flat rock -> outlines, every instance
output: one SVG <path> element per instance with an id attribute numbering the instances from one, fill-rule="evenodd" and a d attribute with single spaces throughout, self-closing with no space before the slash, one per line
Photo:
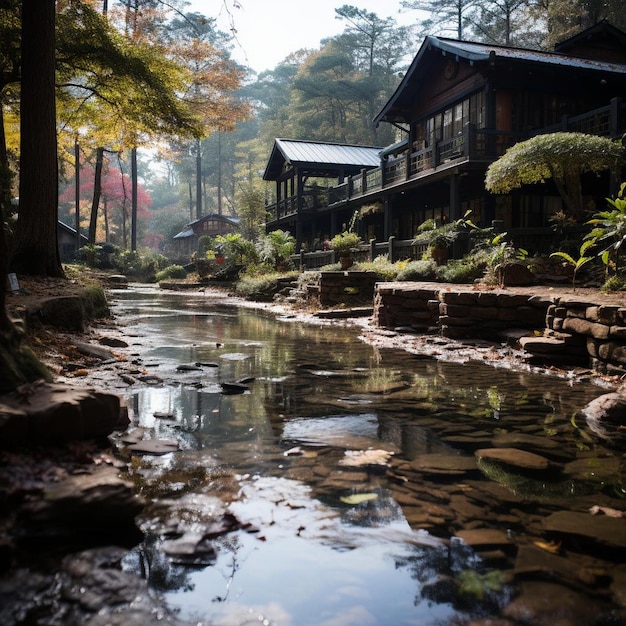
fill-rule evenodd
<path id="1" fill-rule="evenodd" d="M 481 529 L 463 530 L 457 531 L 456 536 L 463 540 L 468 545 L 475 548 L 480 547 L 504 547 L 512 545 L 512 542 L 504 531 L 498 529 L 480 528 Z"/>
<path id="2" fill-rule="evenodd" d="M 69 476 L 57 483 L 51 483 L 46 486 L 43 496 L 22 506 L 18 514 L 20 521 L 27 532 L 35 532 L 38 537 L 63 535 L 86 534 L 94 544 L 106 537 L 110 540 L 111 536 L 125 536 L 129 533 L 139 535 L 134 522 L 135 516 L 144 508 L 145 501 L 135 493 L 135 487 L 132 481 L 123 479 L 115 467 L 105 466 L 88 473 Z"/>
<path id="3" fill-rule="evenodd" d="M 519 343 L 521 348 L 532 354 L 539 354 L 543 355 L 568 352 L 569 348 L 565 342 L 561 339 L 553 337 L 539 336 L 528 336 L 519 338 Z"/>
<path id="4" fill-rule="evenodd" d="M 456 474 L 463 474 L 477 469 L 476 461 L 473 457 L 456 454 L 443 454 L 435 453 L 433 454 L 421 455 L 411 462 L 411 466 L 415 469 L 425 472 Z"/>
<path id="5" fill-rule="evenodd" d="M 520 545 L 518 551 L 514 567 L 514 571 L 515 575 L 520 576 L 542 574 L 568 579 L 573 579 L 577 573 L 577 569 L 569 559 L 553 554 L 534 545 Z"/>
<path id="6" fill-rule="evenodd" d="M 546 531 L 563 535 L 582 537 L 600 545 L 613 548 L 626 549 L 626 519 L 606 516 L 596 516 L 586 513 L 567 511 L 560 511 L 550 515 L 543 520 L 542 524 Z"/>
<path id="7" fill-rule="evenodd" d="M 22 386 L 15 392 L 0 397 L 0 440 L 3 446 L 30 444 L 58 444 L 70 441 L 105 438 L 116 430 L 124 430 L 129 423 L 127 410 L 118 396 L 88 388 L 77 388 L 64 385 L 43 383 Z"/>
<path id="8" fill-rule="evenodd" d="M 510 447 L 528 449 L 526 448 L 536 449 L 551 450 L 558 449 L 562 447 L 561 443 L 545 436 L 530 435 L 517 432 L 510 432 L 508 433 L 500 433 L 495 436 L 493 440 L 494 446 L 504 448 Z"/>
<path id="9" fill-rule="evenodd" d="M 479 459 L 485 459 L 521 469 L 534 471 L 547 470 L 550 466 L 549 460 L 539 455 L 515 448 L 507 447 L 509 448 L 498 448 L 480 449 L 475 452 L 475 456 Z"/>
<path id="10" fill-rule="evenodd" d="M 174 439 L 145 439 L 131 444 L 127 447 L 132 452 L 140 454 L 157 455 L 163 455 L 172 452 L 177 451 L 179 447 L 178 441 Z"/>
<path id="11" fill-rule="evenodd" d="M 598 620 L 601 611 L 597 605 L 587 597 L 565 586 L 545 581 L 523 581 L 519 586 L 519 593 L 515 598 L 503 611 L 504 616 L 514 620 L 516 624 L 521 623 L 536 626 L 585 626 L 602 623 Z"/>
<path id="12" fill-rule="evenodd" d="M 564 467 L 563 472 L 568 475 L 585 480 L 612 480 L 616 478 L 620 471 L 620 460 L 616 457 L 607 457 L 599 458 L 595 457 L 577 459 L 568 463 Z"/>

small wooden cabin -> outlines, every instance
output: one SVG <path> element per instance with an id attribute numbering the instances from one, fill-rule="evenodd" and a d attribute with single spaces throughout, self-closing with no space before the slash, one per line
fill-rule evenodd
<path id="1" fill-rule="evenodd" d="M 189 257 L 198 250 L 198 242 L 200 237 L 206 235 L 213 237 L 230 233 L 237 232 L 239 228 L 240 219 L 236 217 L 213 213 L 203 216 L 196 220 L 187 224 L 184 229 L 173 237 L 176 247 L 176 252 L 179 257 Z"/>
<path id="2" fill-rule="evenodd" d="M 62 262 L 67 262 L 73 260 L 75 256 L 78 247 L 82 247 L 88 243 L 88 238 L 81 234 L 80 237 L 80 243 L 77 247 L 77 239 L 76 230 L 59 220 L 57 231 L 59 254 Z"/>

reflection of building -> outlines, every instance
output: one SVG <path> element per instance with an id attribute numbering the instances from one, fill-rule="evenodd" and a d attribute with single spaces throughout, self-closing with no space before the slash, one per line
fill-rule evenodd
<path id="1" fill-rule="evenodd" d="M 322 166 L 328 159 L 316 156 L 327 146 L 304 142 L 290 142 L 310 148 L 304 157 L 294 159 L 284 146 L 291 146 L 284 140 L 276 140 L 264 177 L 277 182 L 277 202 L 269 207 L 271 215 L 268 231 L 287 223 L 298 235 L 299 242 L 314 237 L 321 224 L 333 235 L 357 208 L 362 216 L 359 233 L 383 242 L 393 235 L 401 239 L 413 239 L 418 225 L 428 218 L 456 219 L 471 209 L 473 221 L 485 225 L 501 219 L 505 229 L 549 228 L 549 216 L 562 208 L 562 201 L 552 182 L 528 186 L 509 195 L 497 196 L 487 193 L 483 185 L 487 167 L 513 144 L 536 135 L 558 131 L 576 131 L 619 139 L 626 130 L 626 33 L 603 22 L 559 44 L 552 53 L 427 36 L 395 93 L 374 119 L 375 124 L 390 123 L 400 130 L 400 141 L 382 150 L 367 148 L 367 159 L 357 163 L 341 154 L 331 163 L 339 182 L 328 189 L 326 201 L 315 207 L 305 203 L 304 185 L 308 177 L 330 174 Z M 592 208 L 604 208 L 604 198 L 615 192 L 607 171 L 604 175 L 583 177 L 583 193 Z"/>
<path id="2" fill-rule="evenodd" d="M 76 230 L 62 222 L 58 221 L 57 235 L 58 239 L 58 245 L 61 261 L 66 262 L 71 260 L 74 258 L 77 248 Z M 81 234 L 80 237 L 80 248 L 88 243 L 88 238 Z"/>
<path id="3" fill-rule="evenodd" d="M 200 218 L 186 225 L 184 230 L 178 233 L 173 237 L 177 246 L 176 253 L 180 256 L 189 256 L 198 249 L 198 241 L 200 237 L 205 235 L 213 237 L 238 231 L 240 219 L 236 217 L 212 213 Z"/>

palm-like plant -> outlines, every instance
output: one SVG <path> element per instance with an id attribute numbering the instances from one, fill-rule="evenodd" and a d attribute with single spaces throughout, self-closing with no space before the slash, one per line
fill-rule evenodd
<path id="1" fill-rule="evenodd" d="M 607 198 L 609 210 L 598 212 L 587 223 L 594 227 L 585 239 L 600 247 L 599 255 L 608 270 L 613 259 L 613 268 L 616 274 L 619 268 L 619 261 L 621 249 L 626 241 L 626 182 L 621 184 L 619 192 L 615 199 Z"/>
<path id="2" fill-rule="evenodd" d="M 562 251 L 558 251 L 551 254 L 550 256 L 563 258 L 567 263 L 573 267 L 572 287 L 575 291 L 576 285 L 576 278 L 578 270 L 594 258 L 594 256 L 586 256 L 586 252 L 595 245 L 595 241 L 588 239 L 582 243 L 579 252 L 579 259 L 574 259 L 569 253 Z"/>

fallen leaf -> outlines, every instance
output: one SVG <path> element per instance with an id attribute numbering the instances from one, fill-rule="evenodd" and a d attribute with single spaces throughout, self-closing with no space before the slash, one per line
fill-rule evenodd
<path id="1" fill-rule="evenodd" d="M 340 497 L 341 502 L 351 505 L 357 505 L 362 503 L 368 501 L 374 500 L 378 498 L 378 494 L 374 493 L 365 493 L 361 494 L 355 494 L 347 496 Z"/>
<path id="2" fill-rule="evenodd" d="M 556 542 L 552 541 L 548 542 L 539 541 L 535 541 L 533 544 L 545 551 L 555 554 L 559 552 L 561 548 L 561 542 Z"/>
<path id="3" fill-rule="evenodd" d="M 626 517 L 626 512 L 611 508 L 597 505 L 593 505 L 589 510 L 592 515 L 597 515 L 598 513 L 602 513 L 609 517 L 615 518 L 619 518 Z"/>

